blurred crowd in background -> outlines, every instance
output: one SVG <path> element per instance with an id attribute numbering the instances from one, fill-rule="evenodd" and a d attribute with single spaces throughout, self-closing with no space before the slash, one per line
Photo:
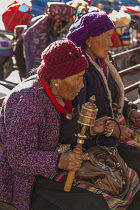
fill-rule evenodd
<path id="1" fill-rule="evenodd" d="M 4 70 L 4 66 L 8 59 L 14 54 L 16 60 L 16 64 L 18 68 L 21 80 L 29 76 L 31 70 L 39 65 L 41 59 L 40 56 L 42 51 L 52 42 L 58 40 L 65 39 L 69 28 L 74 21 L 77 16 L 81 16 L 88 12 L 95 11 L 105 11 L 116 26 L 113 33 L 112 38 L 112 50 L 114 53 L 116 49 L 122 49 L 125 47 L 130 48 L 139 45 L 140 41 L 140 0 L 74 0 L 70 1 L 64 0 L 60 2 L 59 0 L 53 0 L 49 1 L 43 0 L 25 0 L 13 1 L 7 0 L 7 6 L 5 0 L 5 8 L 2 14 L 2 20 L 4 27 L 1 31 L 0 38 L 0 62 L 1 66 L 0 75 L 0 79 L 4 79 L 7 75 L 5 75 Z M 12 39 L 8 37 L 7 35 L 11 35 Z M 6 33 L 3 35 L 4 31 Z"/>

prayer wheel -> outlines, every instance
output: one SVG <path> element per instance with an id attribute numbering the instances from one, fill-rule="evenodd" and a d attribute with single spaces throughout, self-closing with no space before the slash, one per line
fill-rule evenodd
<path id="1" fill-rule="evenodd" d="M 72 151 L 78 154 L 82 154 L 82 144 L 83 146 L 85 139 L 88 137 L 84 134 L 86 133 L 87 126 L 94 126 L 94 124 L 96 117 L 98 109 L 97 110 L 95 103 L 94 105 L 95 100 L 95 96 L 92 96 L 90 99 L 90 101 L 82 105 L 81 111 L 79 115 L 78 122 L 78 123 L 82 125 L 81 133 L 77 135 L 77 144 L 74 150 Z M 64 191 L 69 192 L 71 189 L 75 174 L 75 171 L 69 171 L 66 182 L 64 187 Z"/>

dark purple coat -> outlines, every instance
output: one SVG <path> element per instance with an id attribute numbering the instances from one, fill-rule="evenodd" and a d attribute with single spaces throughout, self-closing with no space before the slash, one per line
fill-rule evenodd
<path id="1" fill-rule="evenodd" d="M 27 30 L 22 34 L 23 36 L 23 44 L 25 52 L 25 57 L 26 57 L 25 61 L 26 65 L 27 76 L 31 75 L 30 74 L 29 72 L 34 68 L 39 66 L 41 61 L 41 54 L 42 52 L 51 42 L 49 38 L 49 34 L 47 34 L 48 23 L 48 19 L 47 15 L 41 15 L 37 18 L 33 18 L 29 24 Z"/>
<path id="2" fill-rule="evenodd" d="M 31 77 L 17 86 L 8 97 L 3 104 L 2 111 L 0 117 L 0 135 L 2 138 L 3 148 L 0 154 L 0 201 L 11 203 L 19 210 L 29 210 L 31 194 L 32 188 L 35 181 L 35 176 L 48 173 L 56 173 L 56 169 L 58 158 L 59 153 L 54 152 L 57 146 L 58 141 L 59 137 L 60 117 L 58 113 L 50 100 L 47 95 L 42 88 L 38 80 Z"/>

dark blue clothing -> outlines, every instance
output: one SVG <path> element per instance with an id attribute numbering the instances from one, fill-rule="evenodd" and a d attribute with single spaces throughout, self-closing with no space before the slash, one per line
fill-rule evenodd
<path id="1" fill-rule="evenodd" d="M 109 99 L 107 93 L 106 87 L 103 81 L 102 82 L 102 77 L 99 73 L 96 68 L 92 66 L 93 65 L 89 63 L 89 67 L 86 71 L 84 77 L 84 88 L 80 90 L 79 96 L 80 104 L 83 104 L 89 101 L 89 98 L 93 95 L 95 95 L 96 100 L 95 103 L 98 109 L 97 118 L 104 117 L 102 116 L 107 116 L 112 117 L 112 110 L 110 107 L 109 102 L 110 104 Z"/>
<path id="2" fill-rule="evenodd" d="M 120 97 L 121 95 L 121 91 L 124 92 L 123 88 L 122 87 L 124 86 L 119 87 L 118 83 L 115 80 L 116 78 L 112 76 L 109 69 L 109 74 L 107 79 L 107 83 L 105 85 L 105 76 L 104 78 L 97 68 L 90 62 L 88 56 L 87 58 L 89 62 L 89 66 L 85 73 L 84 78 L 84 88 L 80 90 L 79 96 L 79 100 L 81 105 L 89 101 L 90 97 L 94 94 L 96 99 L 95 103 L 98 109 L 97 115 L 97 119 L 105 116 L 112 117 L 113 117 L 112 103 L 116 103 L 119 104 Z M 114 146 L 116 143 L 116 139 L 113 137 L 105 137 L 107 136 L 102 135 L 99 141 L 101 145 L 110 146 Z M 129 104 L 130 103 L 127 99 L 125 102 L 123 100 L 124 105 L 123 112 L 124 116 L 126 116 L 128 107 L 132 106 L 130 107 L 136 108 L 135 105 Z M 85 147 L 92 146 L 90 145 L 95 145 L 95 141 L 96 137 L 95 135 L 91 140 L 86 140 L 85 143 Z M 109 94 L 109 90 L 110 92 L 110 97 Z"/>
<path id="3" fill-rule="evenodd" d="M 106 87 L 103 81 L 102 82 L 102 77 L 99 73 L 96 68 L 92 66 L 93 65 L 89 63 L 89 67 L 86 71 L 85 75 L 84 76 L 84 88 L 80 91 L 79 96 L 80 104 L 83 104 L 89 101 L 89 98 L 93 95 L 95 95 L 96 100 L 95 103 L 98 109 L 97 118 L 104 117 L 102 116 L 107 116 L 112 117 L 112 110 L 109 104 L 109 96 L 108 98 Z M 102 135 L 99 140 L 100 145 L 113 146 L 116 144 L 116 139 L 113 137 L 107 137 L 103 135 Z M 90 146 L 95 145 L 95 141 L 96 137 L 95 135 L 92 139 L 89 139 L 85 141 L 85 143 L 84 147 L 86 147 L 86 148 Z"/>

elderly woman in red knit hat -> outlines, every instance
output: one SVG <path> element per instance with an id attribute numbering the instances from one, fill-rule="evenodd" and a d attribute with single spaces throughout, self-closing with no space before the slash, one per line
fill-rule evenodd
<path id="1" fill-rule="evenodd" d="M 66 210 L 92 210 L 94 205 L 95 210 L 108 209 L 108 205 L 102 195 L 95 194 L 79 187 L 73 187 L 70 193 L 64 192 L 64 186 L 63 179 L 69 170 L 76 171 L 80 168 L 82 161 L 89 159 L 88 154 L 77 154 L 70 152 L 72 145 L 76 142 L 76 138 L 75 134 L 79 133 L 79 126 L 77 122 L 78 106 L 78 100 L 77 96 L 81 88 L 83 88 L 83 76 L 88 65 L 88 63 L 80 48 L 76 47 L 71 41 L 56 41 L 49 45 L 42 54 L 42 61 L 40 66 L 38 67 L 37 74 L 30 77 L 16 87 L 5 100 L 2 107 L 0 119 L 0 134 L 2 141 L 2 151 L 0 157 L 0 201 L 13 205 L 17 210 L 56 210 L 61 209 Z M 94 126 L 91 131 L 93 133 L 101 133 L 105 128 L 108 133 L 114 126 L 113 122 L 108 120 L 108 116 L 96 121 Z M 73 117 L 70 121 L 65 115 L 73 111 Z"/>

